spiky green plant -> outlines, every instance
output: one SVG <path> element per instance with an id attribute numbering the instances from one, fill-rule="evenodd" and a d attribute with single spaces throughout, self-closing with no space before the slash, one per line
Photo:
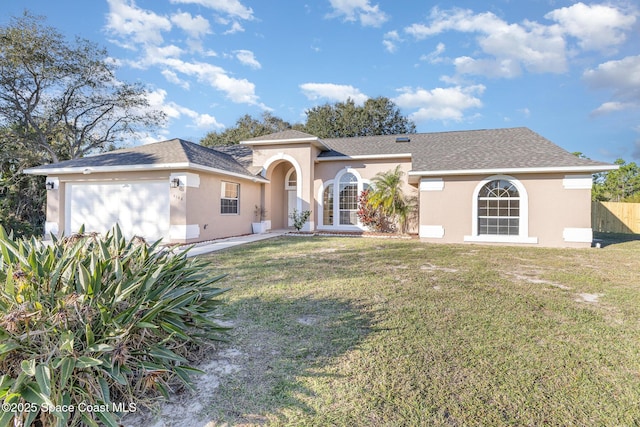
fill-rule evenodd
<path id="1" fill-rule="evenodd" d="M 190 385 L 191 376 L 199 371 L 190 366 L 189 355 L 204 343 L 224 339 L 224 330 L 214 318 L 223 291 L 215 285 L 223 276 L 212 275 L 204 261 L 162 249 L 157 243 L 150 245 L 139 239 L 126 240 L 117 226 L 104 237 L 80 233 L 45 245 L 36 239 L 16 240 L 0 226 L 0 402 L 4 403 L 0 418 L 0 424 L 55 426 L 80 425 L 96 426 L 100 425 L 117 426 L 122 409 L 151 405 L 159 395 L 167 395 L 170 383 Z"/>

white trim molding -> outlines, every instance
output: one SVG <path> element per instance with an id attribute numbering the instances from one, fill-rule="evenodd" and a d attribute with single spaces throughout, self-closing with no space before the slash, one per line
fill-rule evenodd
<path id="1" fill-rule="evenodd" d="M 593 233 L 591 228 L 572 228 L 568 227 L 563 229 L 563 238 L 565 242 L 591 243 L 593 239 Z"/>
<path id="2" fill-rule="evenodd" d="M 422 178 L 420 181 L 419 190 L 420 192 L 435 191 L 444 191 L 444 180 L 441 178 Z"/>
<path id="3" fill-rule="evenodd" d="M 190 187 L 199 188 L 200 184 L 200 178 L 198 174 L 191 173 L 185 172 L 180 173 L 170 173 L 170 181 L 176 178 L 180 179 L 181 184 L 187 186 L 185 187 Z"/>
<path id="4" fill-rule="evenodd" d="M 359 160 L 378 160 L 397 159 L 401 159 L 405 158 L 409 159 L 413 158 L 411 153 L 399 153 L 397 154 L 381 154 L 371 155 L 335 156 L 331 156 L 319 157 L 314 160 L 317 162 L 336 161 Z"/>
<path id="5" fill-rule="evenodd" d="M 492 169 L 470 169 L 448 170 L 440 170 L 412 171 L 408 172 L 408 176 L 435 176 L 458 175 L 474 175 L 497 174 L 506 174 L 511 173 L 515 174 L 530 173 L 556 173 L 567 172 L 584 173 L 589 172 L 594 173 L 619 169 L 619 165 L 604 165 L 592 166 L 575 166 L 553 167 L 540 167 L 518 168 Z"/>
<path id="6" fill-rule="evenodd" d="M 419 238 L 443 238 L 445 233 L 444 227 L 440 225 L 420 225 L 419 234 Z"/>
<path id="7" fill-rule="evenodd" d="M 368 229 L 361 224 L 359 218 L 356 225 L 351 225 L 339 224 L 340 212 L 339 199 L 340 195 L 340 191 L 339 187 L 341 178 L 346 174 L 351 174 L 355 176 L 357 180 L 357 194 L 360 195 L 364 189 L 364 184 L 369 185 L 370 181 L 362 178 L 361 174 L 356 170 L 347 165 L 344 168 L 338 171 L 333 179 L 322 182 L 317 194 L 318 198 L 316 204 L 318 210 L 317 214 L 318 224 L 317 226 L 319 230 L 362 231 Z M 324 225 L 324 191 L 329 185 L 333 185 L 333 213 L 334 225 Z"/>
<path id="8" fill-rule="evenodd" d="M 200 228 L 199 224 L 187 224 L 189 225 L 181 224 L 170 224 L 169 236 L 171 240 L 185 240 L 197 238 L 200 236 Z"/>
<path id="9" fill-rule="evenodd" d="M 480 235 L 478 236 L 464 236 L 464 242 L 481 243 L 506 243 L 529 244 L 538 244 L 538 237 L 511 236 L 505 235 Z"/>
<path id="10" fill-rule="evenodd" d="M 279 152 L 279 153 L 271 157 L 266 161 L 262 167 L 261 176 L 266 178 L 267 173 L 272 164 L 282 161 L 287 161 L 292 165 L 296 172 L 297 181 L 296 190 L 296 198 L 297 196 L 296 208 L 298 212 L 302 212 L 303 194 L 302 168 L 296 159 L 290 155 L 283 152 Z"/>
<path id="11" fill-rule="evenodd" d="M 52 234 L 57 236 L 59 232 L 59 226 L 57 222 L 53 222 L 47 221 L 45 223 L 44 229 L 44 233 L 45 239 L 48 239 L 50 236 Z"/>
<path id="12" fill-rule="evenodd" d="M 576 189 L 592 189 L 593 180 L 592 175 L 565 175 L 563 182 L 563 188 L 571 190 Z"/>
<path id="13" fill-rule="evenodd" d="M 73 167 L 61 167 L 51 168 L 37 167 L 26 169 L 22 173 L 37 175 L 62 174 L 79 174 L 90 175 L 94 173 L 110 173 L 127 172 L 150 171 L 180 169 L 189 169 L 216 173 L 222 175 L 230 176 L 254 182 L 270 183 L 262 177 L 226 171 L 221 169 L 204 166 L 188 162 L 180 163 L 167 163 L 148 165 L 129 165 L 107 166 Z"/>

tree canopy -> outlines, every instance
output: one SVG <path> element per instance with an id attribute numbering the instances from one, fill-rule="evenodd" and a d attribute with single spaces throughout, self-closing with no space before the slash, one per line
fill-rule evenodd
<path id="1" fill-rule="evenodd" d="M 294 129 L 324 138 L 402 134 L 416 132 L 416 126 L 411 120 L 403 116 L 397 106 L 390 99 L 383 97 L 369 99 L 361 106 L 357 106 L 352 99 L 334 104 L 326 104 L 312 108 L 306 111 L 307 120 L 305 124 L 300 123 L 292 124 L 266 111 L 259 120 L 247 114 L 237 120 L 235 125 L 221 132 L 214 131 L 209 133 L 200 141 L 201 145 L 208 146 L 234 145 L 244 140 L 289 129 Z"/>
<path id="2" fill-rule="evenodd" d="M 118 81 L 115 76 L 116 65 L 102 48 L 87 40 L 79 39 L 69 43 L 56 29 L 45 25 L 44 19 L 25 12 L 23 16 L 11 18 L 8 24 L 0 27 L 0 224 L 21 234 L 36 234 L 44 222 L 44 202 L 46 198 L 43 178 L 22 175 L 23 168 L 81 157 L 89 153 L 111 150 L 128 138 L 137 136 L 140 132 L 152 129 L 164 122 L 164 113 L 150 109 L 146 89 L 141 85 Z"/>
<path id="3" fill-rule="evenodd" d="M 268 112 L 262 114 L 261 119 L 257 119 L 247 114 L 237 120 L 235 126 L 220 132 L 213 131 L 208 133 L 200 142 L 201 145 L 211 147 L 237 144 L 241 141 L 293 128 L 291 124 L 275 116 Z"/>
<path id="4" fill-rule="evenodd" d="M 619 169 L 595 175 L 592 197 L 594 201 L 630 202 L 640 202 L 640 167 L 634 162 L 628 163 L 622 159 L 617 159 L 614 163 L 619 165 Z"/>
<path id="5" fill-rule="evenodd" d="M 326 104 L 312 108 L 306 112 L 307 120 L 304 126 L 306 132 L 321 138 L 330 138 L 364 136 L 416 133 L 416 126 L 411 120 L 403 116 L 398 108 L 392 101 L 385 97 L 369 98 L 362 106 L 357 106 L 352 98 L 344 102 L 338 102 L 334 104 Z"/>
<path id="6" fill-rule="evenodd" d="M 32 16 L 26 11 L 23 16 L 12 18 L 6 27 L 0 27 L 0 124 L 5 130 L 0 141 L 5 148 L 7 138 L 38 153 L 41 162 L 52 162 L 81 157 L 88 153 L 110 149 L 126 138 L 162 123 L 164 117 L 162 112 L 150 110 L 146 91 L 142 85 L 120 82 L 115 77 L 115 64 L 108 56 L 105 50 L 87 40 L 77 38 L 74 43 L 68 43 L 57 30 L 44 24 L 44 18 Z"/>

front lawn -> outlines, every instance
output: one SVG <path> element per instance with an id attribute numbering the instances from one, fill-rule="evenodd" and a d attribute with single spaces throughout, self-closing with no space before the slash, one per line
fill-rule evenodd
<path id="1" fill-rule="evenodd" d="M 232 288 L 227 294 L 226 316 L 234 323 L 229 342 L 219 348 L 230 360 L 228 372 L 220 372 L 220 383 L 209 395 L 197 397 L 202 405 L 201 418 L 219 424 L 317 426 L 388 426 L 445 425 L 450 426 L 551 425 L 640 425 L 640 242 L 628 242 L 597 249 L 572 250 L 464 245 L 432 245 L 410 240 L 321 237 L 308 238 L 282 237 L 208 255 L 213 274 L 229 273 L 223 284 Z"/>

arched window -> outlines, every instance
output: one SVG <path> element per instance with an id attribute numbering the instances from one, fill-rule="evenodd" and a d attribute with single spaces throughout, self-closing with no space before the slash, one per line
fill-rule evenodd
<path id="1" fill-rule="evenodd" d="M 520 234 L 520 195 L 518 190 L 514 184 L 507 180 L 503 179 L 497 179 L 486 183 L 480 190 L 478 194 L 477 207 L 478 235 L 501 235 L 516 236 Z"/>
<path id="2" fill-rule="evenodd" d="M 285 178 L 285 189 L 296 189 L 297 185 L 297 174 L 295 168 L 292 167 L 288 172 Z"/>
<path id="3" fill-rule="evenodd" d="M 364 229 L 357 216 L 358 208 L 358 201 L 360 193 L 365 189 L 369 187 L 369 181 L 362 178 L 357 171 L 347 167 L 341 170 L 336 174 L 335 178 L 324 182 L 317 195 L 318 199 L 322 204 L 319 206 L 318 219 L 320 226 L 329 229 L 354 230 L 353 231 Z"/>
<path id="4" fill-rule="evenodd" d="M 338 195 L 339 199 L 339 221 L 340 225 L 357 225 L 358 217 L 357 219 L 358 201 L 358 181 L 355 175 L 351 173 L 346 173 L 340 178 Z"/>

